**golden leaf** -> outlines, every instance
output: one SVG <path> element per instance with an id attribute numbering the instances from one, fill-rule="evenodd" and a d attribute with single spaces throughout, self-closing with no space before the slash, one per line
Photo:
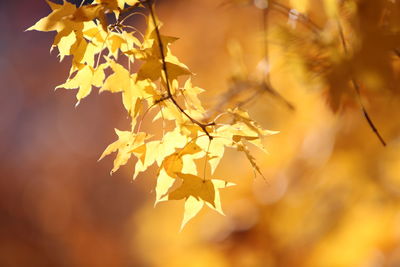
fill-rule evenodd
<path id="1" fill-rule="evenodd" d="M 149 136 L 145 133 L 138 133 L 136 134 L 129 131 L 121 131 L 115 128 L 115 131 L 118 137 L 118 140 L 108 146 L 103 153 L 99 159 L 99 161 L 108 155 L 114 152 L 118 151 L 117 155 L 114 161 L 114 166 L 111 172 L 112 173 L 116 172 L 120 166 L 125 165 L 132 155 L 132 151 L 136 148 L 140 147 Z"/>
<path id="2" fill-rule="evenodd" d="M 114 73 L 109 76 L 104 83 L 103 87 L 99 90 L 102 91 L 109 91 L 114 93 L 119 92 L 121 92 L 129 90 L 129 88 L 133 86 L 134 82 L 129 72 L 126 68 L 119 64 L 114 61 L 110 60 L 109 62 L 110 66 Z"/>
<path id="3" fill-rule="evenodd" d="M 107 65 L 103 64 L 96 69 L 95 69 L 90 66 L 86 65 L 82 65 L 82 67 L 78 70 L 73 78 L 69 78 L 65 83 L 58 86 L 56 88 L 74 89 L 79 88 L 79 90 L 76 96 L 78 101 L 76 105 L 78 105 L 81 99 L 82 99 L 91 93 L 92 86 L 101 87 L 105 78 L 104 69 Z"/>
<path id="4" fill-rule="evenodd" d="M 168 200 L 178 200 L 185 199 L 185 203 L 184 218 L 182 224 L 182 229 L 185 225 L 185 224 L 199 212 L 203 206 L 204 203 L 206 203 L 211 207 L 222 214 L 223 214 L 221 206 L 219 193 L 219 189 L 229 187 L 235 184 L 224 181 L 215 179 L 210 180 L 206 180 L 194 175 L 190 174 L 177 173 L 177 176 L 183 180 L 181 186 L 176 189 L 168 194 Z"/>

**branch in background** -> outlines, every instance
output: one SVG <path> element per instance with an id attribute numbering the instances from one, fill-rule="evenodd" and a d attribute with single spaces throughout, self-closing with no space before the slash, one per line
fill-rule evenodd
<path id="1" fill-rule="evenodd" d="M 290 8 L 282 4 L 275 1 L 271 1 L 271 6 L 277 11 L 284 15 L 288 16 L 291 14 L 293 14 L 297 16 L 299 22 L 300 22 L 314 33 L 318 35 L 319 35 L 322 30 L 323 29 L 319 26 L 312 20 L 307 16 L 299 12 L 296 12 L 296 14 L 293 13 L 293 9 Z"/>
<path id="2" fill-rule="evenodd" d="M 242 81 L 236 81 L 230 86 L 229 90 L 220 96 L 218 103 L 213 110 L 214 113 L 220 112 L 225 109 L 225 106 L 229 103 L 235 103 L 230 106 L 244 107 L 242 106 L 248 105 L 251 101 L 255 100 L 257 96 L 264 93 L 268 93 L 275 97 L 289 109 L 293 111 L 296 109 L 293 104 L 287 100 L 277 91 L 272 87 L 265 82 L 257 82 L 246 80 Z M 251 90 L 255 92 L 246 97 L 242 100 L 234 102 L 234 99 L 240 96 L 242 92 L 248 91 L 246 90 Z"/>
<path id="3" fill-rule="evenodd" d="M 361 108 L 362 113 L 370 127 L 379 140 L 383 146 L 386 146 L 386 143 L 376 127 L 369 115 L 362 101 L 360 90 L 360 87 L 357 81 L 353 75 L 352 73 L 351 75 L 351 81 L 354 89 L 356 93 L 359 104 Z M 345 38 L 343 30 L 340 22 L 338 18 L 337 21 L 339 32 L 340 37 L 344 51 L 344 52 L 347 56 L 348 53 L 348 49 Z"/>
<path id="4" fill-rule="evenodd" d="M 261 86 L 265 91 L 269 93 L 274 97 L 278 99 L 280 101 L 287 106 L 287 108 L 291 110 L 291 111 L 295 111 L 295 109 L 296 109 L 294 105 L 284 97 L 276 90 L 272 87 L 267 84 L 268 83 L 263 83 Z"/>
<path id="5" fill-rule="evenodd" d="M 268 44 L 267 36 L 268 34 L 268 18 L 269 10 L 267 5 L 266 7 L 261 9 L 262 15 L 262 21 L 263 37 L 264 35 L 263 42 L 264 42 L 263 49 L 264 58 L 267 62 L 269 61 Z M 262 88 L 287 106 L 290 110 L 294 111 L 295 109 L 294 105 L 291 103 L 285 98 L 277 91 L 271 86 L 269 86 L 270 82 L 269 74 L 267 74 L 265 78 L 266 78 L 266 83 L 265 81 L 261 84 L 261 88 Z M 271 3 L 275 4 L 274 2 Z"/>

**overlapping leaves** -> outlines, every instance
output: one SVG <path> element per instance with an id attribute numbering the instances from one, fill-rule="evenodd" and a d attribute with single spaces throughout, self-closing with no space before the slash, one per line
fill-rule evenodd
<path id="1" fill-rule="evenodd" d="M 171 53 L 170 44 L 178 38 L 160 35 L 160 25 L 150 4 L 136 0 L 96 0 L 91 4 L 78 7 L 66 1 L 62 4 L 48 3 L 52 11 L 48 16 L 40 20 L 27 30 L 56 31 L 56 35 L 51 48 L 58 48 L 61 61 L 66 56 L 72 56 L 71 69 L 67 81 L 56 88 L 78 89 L 77 96 L 78 103 L 90 94 L 94 87 L 113 93 L 121 93 L 123 105 L 131 119 L 131 129 L 126 131 L 115 129 L 118 139 L 107 147 L 100 159 L 112 153 L 117 153 L 111 173 L 115 172 L 132 158 L 137 158 L 133 178 L 154 164 L 158 166 L 156 192 L 156 202 L 175 200 L 185 200 L 185 209 L 182 227 L 201 210 L 205 204 L 223 214 L 218 190 L 234 184 L 220 179 L 207 178 L 206 168 L 199 167 L 199 162 L 205 162 L 212 176 L 228 147 L 244 152 L 255 170 L 261 173 L 246 144 L 250 143 L 262 149 L 261 137 L 275 133 L 264 130 L 250 118 L 246 112 L 240 109 L 228 110 L 225 114 L 231 118 L 229 123 L 219 124 L 214 121 L 205 122 L 205 111 L 197 95 L 204 90 L 192 85 L 190 69 Z M 148 13 L 146 34 L 141 34 L 132 26 L 124 24 L 126 13 L 134 15 L 136 11 L 131 7 L 146 8 Z M 155 121 L 160 119 L 164 129 L 162 135 L 152 134 L 142 127 L 144 120 L 151 120 Z M 134 62 L 139 62 L 140 66 L 136 73 L 131 70 Z M 128 67 L 122 64 L 121 57 L 126 59 Z M 113 24 L 108 21 L 110 15 L 114 15 Z"/>

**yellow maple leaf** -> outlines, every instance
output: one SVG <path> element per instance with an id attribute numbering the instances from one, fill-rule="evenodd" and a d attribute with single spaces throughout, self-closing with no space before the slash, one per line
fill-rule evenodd
<path id="1" fill-rule="evenodd" d="M 154 81 L 162 77 L 165 79 L 162 75 L 163 66 L 162 62 L 159 58 L 151 57 L 147 57 L 144 61 L 140 68 L 138 72 L 139 79 L 149 78 Z M 167 67 L 168 75 L 169 80 L 173 80 L 178 78 L 179 76 L 188 75 L 192 74 L 186 65 L 178 61 L 178 59 L 171 54 L 167 54 L 165 57 L 166 67 Z"/>
<path id="2" fill-rule="evenodd" d="M 258 173 L 264 178 L 265 178 L 256 162 L 254 157 L 252 156 L 248 147 L 241 143 L 240 143 L 238 144 L 237 145 L 237 150 L 245 153 L 246 156 L 252 166 L 254 171 Z"/>
<path id="3" fill-rule="evenodd" d="M 95 44 L 91 42 L 89 42 L 84 38 L 77 38 L 77 42 L 71 48 L 71 55 L 73 55 L 73 66 L 79 64 L 86 64 L 94 67 L 95 65 L 95 55 L 99 53 L 102 49 L 102 47 Z"/>
<path id="4" fill-rule="evenodd" d="M 192 196 L 190 196 L 185 200 L 184 207 L 184 213 L 180 229 L 182 231 L 186 224 L 200 212 L 204 205 L 204 201 L 198 199 Z"/>
<path id="5" fill-rule="evenodd" d="M 176 181 L 176 178 L 174 178 L 169 175 L 168 174 L 165 169 L 161 169 L 161 170 L 158 175 L 157 179 L 157 183 L 155 188 L 156 196 L 155 205 L 159 203 L 160 202 L 168 200 L 167 194 L 169 189 L 171 188 Z"/>
<path id="6" fill-rule="evenodd" d="M 170 101 L 166 100 L 158 104 L 161 108 L 154 118 L 153 121 L 155 121 L 162 118 L 164 120 L 170 120 L 175 121 L 176 125 L 179 126 L 187 122 L 189 119 L 184 115 L 182 113 L 176 106 L 175 104 Z"/>
<path id="7" fill-rule="evenodd" d="M 97 87 L 101 87 L 105 78 L 104 69 L 107 65 L 103 64 L 96 69 L 90 66 L 86 65 L 81 65 L 81 68 L 78 70 L 73 78 L 69 78 L 65 83 L 58 86 L 56 88 L 74 89 L 79 88 L 78 92 L 76 96 L 78 101 L 76 104 L 77 106 L 80 102 L 80 100 L 89 95 L 93 86 Z"/>
<path id="8" fill-rule="evenodd" d="M 99 4 L 94 4 L 90 5 L 85 5 L 78 8 L 76 10 L 73 15 L 71 19 L 74 21 L 81 21 L 79 22 L 87 21 L 91 21 L 101 16 L 102 18 L 104 15 L 104 6 Z"/>
<path id="9" fill-rule="evenodd" d="M 136 179 L 137 175 L 142 172 L 146 170 L 149 166 L 153 165 L 156 161 L 158 149 L 160 145 L 160 140 L 154 140 L 156 141 L 151 141 L 133 150 L 133 152 L 138 158 L 138 160 L 135 166 L 134 174 L 132 179 Z"/>
<path id="10" fill-rule="evenodd" d="M 194 110 L 201 113 L 204 113 L 205 111 L 198 96 L 198 94 L 199 94 L 205 91 L 204 89 L 198 87 L 192 86 L 192 82 L 190 77 L 185 83 L 182 92 L 186 101 L 185 103 L 187 108 L 190 109 Z"/>
<path id="11" fill-rule="evenodd" d="M 77 39 L 75 32 L 72 31 L 69 35 L 65 36 L 61 36 L 59 41 L 57 43 L 57 47 L 59 52 L 60 62 L 64 59 L 65 56 L 71 55 L 71 51 L 74 44 L 76 43 Z M 53 49 L 54 45 L 54 43 L 52 47 Z"/>
<path id="12" fill-rule="evenodd" d="M 156 191 L 156 200 L 155 204 L 159 203 L 157 202 L 168 200 L 166 196 L 169 190 L 175 182 L 177 177 L 177 173 L 183 172 L 193 174 L 197 174 L 197 169 L 196 165 L 193 160 L 198 157 L 197 155 L 201 154 L 202 150 L 195 142 L 188 142 L 183 148 L 176 152 L 166 157 L 161 164 L 161 168 L 158 174 L 157 180 Z"/>
<path id="13" fill-rule="evenodd" d="M 174 176 L 174 172 L 181 171 L 182 167 L 182 155 L 177 152 L 176 153 L 177 149 L 184 147 L 187 142 L 187 137 L 180 134 L 179 129 L 176 128 L 172 131 L 167 132 L 161 140 L 152 141 L 145 144 L 132 151 L 137 154 L 139 160 L 137 161 L 134 174 L 133 179 L 135 179 L 139 173 L 144 171 L 155 162 L 160 166 L 159 175 L 163 169 L 167 172 L 172 176 Z M 177 162 L 174 162 L 174 159 L 177 159 Z"/>
<path id="14" fill-rule="evenodd" d="M 186 155 L 193 155 L 198 153 L 202 151 L 201 147 L 199 145 L 192 141 L 186 145 L 185 146 L 179 153 L 181 156 Z"/>
<path id="15" fill-rule="evenodd" d="M 214 206 L 215 194 L 215 190 L 213 184 L 211 180 L 205 180 L 197 176 L 189 174 L 177 173 L 176 175 L 184 181 L 181 186 L 169 194 L 169 199 L 174 200 L 178 200 L 188 198 L 189 196 L 193 196 L 197 199 L 201 199 L 204 201 L 209 203 Z"/>
<path id="16" fill-rule="evenodd" d="M 95 0 L 96 3 L 100 3 L 111 9 L 116 9 L 114 10 L 123 9 L 125 5 L 126 4 L 132 6 L 138 3 L 140 1 L 138 0 Z"/>
<path id="17" fill-rule="evenodd" d="M 239 108 L 235 108 L 234 110 L 228 110 L 229 113 L 233 115 L 235 122 L 240 122 L 244 123 L 247 127 L 259 136 L 264 136 L 279 133 L 277 132 L 263 129 L 259 124 L 252 119 L 250 118 L 249 114 L 245 111 Z"/>
<path id="18" fill-rule="evenodd" d="M 99 46 L 103 46 L 108 36 L 108 32 L 104 30 L 101 26 L 92 21 L 87 21 L 89 22 L 84 22 L 84 27 L 83 32 L 82 32 L 85 38 L 89 40 L 93 43 Z"/>
<path id="19" fill-rule="evenodd" d="M 168 194 L 168 200 L 178 200 L 185 199 L 185 206 L 184 217 L 181 228 L 183 228 L 189 220 L 195 216 L 201 209 L 206 202 L 209 206 L 223 214 L 221 206 L 220 201 L 219 189 L 229 187 L 235 184 L 224 181 L 216 179 L 206 180 L 195 175 L 189 174 L 177 173 L 177 176 L 183 180 L 181 186 L 176 189 Z"/>
<path id="20" fill-rule="evenodd" d="M 140 46 L 141 44 L 139 40 L 132 34 L 134 33 L 123 32 L 122 34 L 113 32 L 109 34 L 109 36 L 106 41 L 110 44 L 107 46 L 109 50 L 111 55 L 116 59 L 118 58 L 118 52 L 121 51 L 133 62 L 134 58 L 132 55 L 134 55 L 131 50 L 135 49 L 135 46 Z"/>
<path id="21" fill-rule="evenodd" d="M 113 74 L 112 74 L 108 77 L 104 83 L 103 87 L 99 90 L 102 91 L 109 91 L 114 93 L 118 92 L 122 92 L 128 90 L 134 83 L 132 76 L 126 68 L 119 64 L 114 61 L 110 60 L 110 66 L 113 71 Z"/>
<path id="22" fill-rule="evenodd" d="M 181 172 L 183 167 L 183 162 L 179 153 L 176 152 L 171 155 L 167 156 L 163 161 L 161 167 L 161 168 L 165 170 L 166 173 L 172 177 L 175 177 L 177 172 Z"/>
<path id="23" fill-rule="evenodd" d="M 133 133 L 129 131 L 121 131 L 115 128 L 115 131 L 118 137 L 118 140 L 108 146 L 103 153 L 99 159 L 99 161 L 108 155 L 114 152 L 118 151 L 117 155 L 114 161 L 114 165 L 111 174 L 117 171 L 119 167 L 126 164 L 133 154 L 132 151 L 137 148 L 141 146 L 147 138 L 151 138 L 148 134 L 144 133 Z"/>
<path id="24" fill-rule="evenodd" d="M 216 131 L 214 137 L 211 141 L 207 136 L 203 136 L 197 139 L 196 142 L 201 148 L 201 149 L 207 153 L 206 155 L 206 159 L 211 169 L 211 174 L 213 174 L 218 166 L 224 154 L 226 145 L 227 146 L 231 146 L 232 145 L 232 141 L 228 138 L 225 137 L 227 136 L 222 136 L 219 131 Z"/>
<path id="25" fill-rule="evenodd" d="M 27 31 L 33 30 L 49 32 L 47 31 L 57 31 L 57 35 L 56 35 L 54 40 L 50 51 L 55 47 L 60 46 L 58 47 L 59 51 L 60 61 L 64 58 L 64 56 L 73 54 L 77 51 L 82 51 L 76 49 L 80 45 L 82 41 L 84 41 L 80 33 L 83 30 L 84 26 L 83 22 L 76 22 L 71 19 L 76 11 L 77 10 L 76 6 L 66 1 L 63 2 L 63 5 L 58 5 L 51 2 L 47 1 L 52 11 L 49 15 L 41 19 L 34 25 L 27 29 Z M 80 61 L 76 61 L 80 63 L 86 63 L 79 60 Z"/>
<path id="26" fill-rule="evenodd" d="M 132 84 L 122 92 L 122 101 L 125 108 L 128 112 L 131 115 L 132 119 L 136 118 L 141 110 L 142 106 L 141 100 L 147 100 L 150 110 L 152 103 L 151 98 L 157 95 L 156 88 L 155 84 L 148 80 L 136 80 L 136 74 L 131 75 Z"/>
<path id="27" fill-rule="evenodd" d="M 139 49 L 134 49 L 129 52 L 132 53 L 139 59 L 143 61 L 143 63 L 138 72 L 138 78 L 140 79 L 149 78 L 154 81 L 161 77 L 165 79 L 162 75 L 163 66 L 162 59 L 162 55 L 160 50 L 161 46 L 163 50 L 164 61 L 165 61 L 168 73 L 168 81 L 176 80 L 179 76 L 192 74 L 187 66 L 179 61 L 176 57 L 172 55 L 169 45 L 179 38 L 160 35 L 162 46 L 159 42 L 156 30 L 153 20 L 149 16 L 148 23 L 148 27 L 142 43 Z M 161 23 L 156 26 L 160 29 Z"/>
<path id="28" fill-rule="evenodd" d="M 58 5 L 48 1 L 47 2 L 52 9 L 52 12 L 47 16 L 41 19 L 34 25 L 27 29 L 27 31 L 33 30 L 42 31 L 57 31 L 59 32 L 67 28 L 71 28 L 71 32 L 73 28 L 72 26 L 76 24 L 67 18 L 72 16 L 76 10 L 76 6 L 66 1 L 63 2 L 63 5 Z"/>

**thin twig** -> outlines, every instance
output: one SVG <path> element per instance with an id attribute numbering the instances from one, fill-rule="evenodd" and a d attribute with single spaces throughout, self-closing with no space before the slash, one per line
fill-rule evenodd
<path id="1" fill-rule="evenodd" d="M 369 115 L 364 105 L 363 105 L 360 93 L 360 89 L 358 84 L 356 80 L 353 77 L 352 79 L 352 84 L 356 91 L 357 97 L 359 103 L 363 114 L 369 125 L 374 133 L 378 138 L 384 147 L 385 146 L 387 145 L 385 141 L 374 124 Z"/>
<path id="2" fill-rule="evenodd" d="M 319 26 L 312 20 L 307 16 L 299 12 L 295 15 L 297 15 L 299 21 L 313 32 L 318 35 L 322 30 L 323 29 Z M 292 9 L 282 4 L 275 1 L 271 1 L 272 7 L 275 7 L 275 10 L 280 12 L 286 15 L 288 15 L 292 13 Z"/>
<path id="3" fill-rule="evenodd" d="M 370 127 L 379 140 L 383 146 L 386 146 L 386 143 L 376 127 L 369 115 L 362 101 L 359 84 L 353 75 L 352 73 L 351 76 L 351 82 L 356 93 L 357 99 L 361 108 L 362 113 Z M 339 18 L 337 18 L 337 23 L 340 37 L 343 48 L 346 55 L 348 54 L 348 48 L 345 39 L 344 33 Z"/>
<path id="4" fill-rule="evenodd" d="M 86 0 L 82 0 L 79 6 L 79 8 L 82 7 L 85 1 Z"/>
<path id="5" fill-rule="evenodd" d="M 160 32 L 159 33 L 158 23 L 155 17 L 152 5 L 151 5 L 150 1 L 146 1 L 145 3 L 147 4 L 150 14 L 152 20 L 155 27 L 155 31 L 157 39 L 161 57 L 163 72 L 164 72 L 167 92 L 168 95 L 166 99 L 170 99 L 173 104 L 193 123 L 199 126 L 209 138 L 211 141 L 213 137 L 210 134 L 207 129 L 208 126 L 210 126 L 214 125 L 214 122 L 210 123 L 204 124 L 200 122 L 193 118 L 188 114 L 185 111 L 177 102 L 173 96 L 170 86 L 169 82 L 167 66 L 165 58 L 164 49 Z"/>
<path id="6" fill-rule="evenodd" d="M 126 20 L 131 17 L 135 15 L 140 15 L 144 17 L 146 20 L 146 16 L 142 13 L 138 12 L 134 12 L 129 14 L 119 21 L 119 24 L 123 24 L 125 21 Z"/>
<path id="7" fill-rule="evenodd" d="M 267 36 L 268 36 L 268 8 L 265 8 L 261 10 L 262 14 L 262 18 L 263 40 L 263 53 L 264 59 L 269 65 L 269 57 L 268 44 L 269 44 Z M 273 96 L 277 98 L 287 106 L 290 110 L 294 111 L 295 109 L 294 105 L 292 104 L 277 91 L 271 86 L 269 86 L 270 82 L 270 77 L 267 73 L 265 79 L 267 80 L 262 83 L 261 88 L 262 88 Z"/>
<path id="8" fill-rule="evenodd" d="M 276 90 L 275 89 L 264 82 L 261 86 L 265 91 L 269 93 L 274 97 L 278 99 L 280 101 L 287 106 L 287 108 L 291 110 L 291 111 L 295 111 L 296 109 L 294 105 L 288 100 L 284 97 Z"/>
<path id="9" fill-rule="evenodd" d="M 207 164 L 208 155 L 210 147 L 212 140 L 213 139 L 209 139 L 208 147 L 207 148 L 205 160 L 204 164 L 203 175 L 203 182 L 207 181 L 206 180 L 206 176 Z"/>

